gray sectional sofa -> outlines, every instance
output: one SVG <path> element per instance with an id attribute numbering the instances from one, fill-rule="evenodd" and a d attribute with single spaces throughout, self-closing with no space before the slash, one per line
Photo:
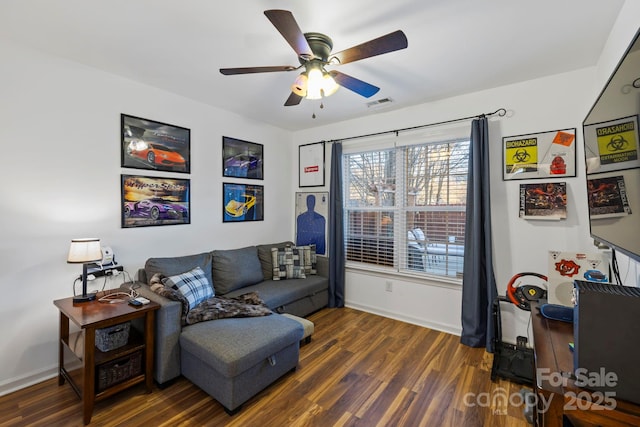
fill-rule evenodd
<path id="1" fill-rule="evenodd" d="M 183 375 L 210 394 L 223 405 L 228 413 L 232 414 L 246 401 L 279 377 L 298 366 L 299 344 L 303 330 L 300 323 L 278 313 L 288 313 L 300 317 L 304 317 L 326 306 L 328 302 L 328 259 L 318 255 L 310 272 L 308 266 L 303 278 L 286 278 L 281 265 L 276 265 L 275 273 L 283 276 L 274 281 L 273 248 L 277 248 L 282 255 L 283 248 L 294 246 L 291 241 L 227 250 L 218 250 L 180 257 L 148 258 L 143 269 L 138 270 L 138 294 L 162 305 L 156 314 L 154 364 L 154 379 L 161 385 Z M 257 295 L 273 313 L 257 317 L 234 317 L 185 323 L 184 303 L 168 297 L 152 285 L 154 278 L 174 276 L 191 270 L 199 266 L 214 288 L 215 296 L 237 299 L 247 295 Z"/>

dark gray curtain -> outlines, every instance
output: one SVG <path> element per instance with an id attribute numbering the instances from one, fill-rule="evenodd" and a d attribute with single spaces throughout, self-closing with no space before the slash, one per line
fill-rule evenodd
<path id="1" fill-rule="evenodd" d="M 486 347 L 488 352 L 493 352 L 495 332 L 491 313 L 492 303 L 497 295 L 493 266 L 491 231 L 489 150 L 488 121 L 486 117 L 482 116 L 472 122 L 467 189 L 467 202 L 462 297 L 462 326 L 461 343 L 473 347 Z"/>
<path id="2" fill-rule="evenodd" d="M 343 216 L 342 169 L 342 144 L 338 142 L 332 143 L 331 160 L 329 218 L 329 236 L 328 240 L 329 250 L 329 307 L 344 307 L 345 271 L 344 237 Z"/>

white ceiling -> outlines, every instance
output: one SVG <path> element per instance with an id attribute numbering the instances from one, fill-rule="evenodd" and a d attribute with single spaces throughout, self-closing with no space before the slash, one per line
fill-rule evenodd
<path id="1" fill-rule="evenodd" d="M 331 123 L 595 65 L 625 0 L 398 0 L 386 2 L 351 0 L 296 1 L 292 0 L 240 0 L 227 3 L 205 0 L 1 0 L 0 5 L 0 36 L 78 62 L 286 129 L 297 130 Z M 336 52 L 399 29 L 404 31 L 408 39 L 407 49 L 339 66 L 335 69 L 382 88 L 373 98 L 366 99 L 344 88 L 325 100 L 321 110 L 319 101 L 303 100 L 299 106 L 283 107 L 297 72 L 286 72 L 225 76 L 219 73 L 219 68 L 282 65 L 299 65 L 295 53 L 262 12 L 267 9 L 291 10 L 303 32 L 321 32 L 332 37 Z M 389 97 L 394 101 L 381 109 L 368 108 L 366 103 Z"/>

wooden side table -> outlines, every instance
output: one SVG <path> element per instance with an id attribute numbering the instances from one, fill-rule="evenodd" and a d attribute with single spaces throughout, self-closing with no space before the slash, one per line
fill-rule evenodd
<path id="1" fill-rule="evenodd" d="M 53 301 L 60 312 L 59 341 L 59 367 L 58 384 L 62 385 L 67 381 L 83 401 L 83 418 L 85 425 L 90 422 L 95 402 L 106 398 L 136 384 L 145 382 L 147 392 L 151 393 L 153 382 L 153 363 L 155 311 L 161 307 L 153 302 L 140 307 L 134 307 L 126 303 L 111 304 L 95 301 L 73 304 L 73 297 Z M 141 319 L 143 324 L 142 333 L 131 326 L 127 344 L 111 351 L 101 352 L 95 345 L 96 330 L 124 323 L 136 319 Z M 96 372 L 125 362 L 131 358 L 141 361 L 140 369 L 119 379 L 111 385 L 99 387 Z M 70 321 L 78 327 L 79 331 L 70 334 Z"/>

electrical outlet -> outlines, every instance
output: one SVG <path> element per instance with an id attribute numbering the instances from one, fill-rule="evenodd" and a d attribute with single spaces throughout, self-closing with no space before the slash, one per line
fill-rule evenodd
<path id="1" fill-rule="evenodd" d="M 392 281 L 389 281 L 389 280 L 385 282 L 385 291 L 388 292 L 392 292 L 393 290 L 393 286 Z"/>
<path id="2" fill-rule="evenodd" d="M 102 268 L 98 267 L 90 269 L 88 272 L 96 277 L 109 276 L 114 276 L 119 274 L 124 270 L 123 266 L 119 265 L 114 265 Z"/>

